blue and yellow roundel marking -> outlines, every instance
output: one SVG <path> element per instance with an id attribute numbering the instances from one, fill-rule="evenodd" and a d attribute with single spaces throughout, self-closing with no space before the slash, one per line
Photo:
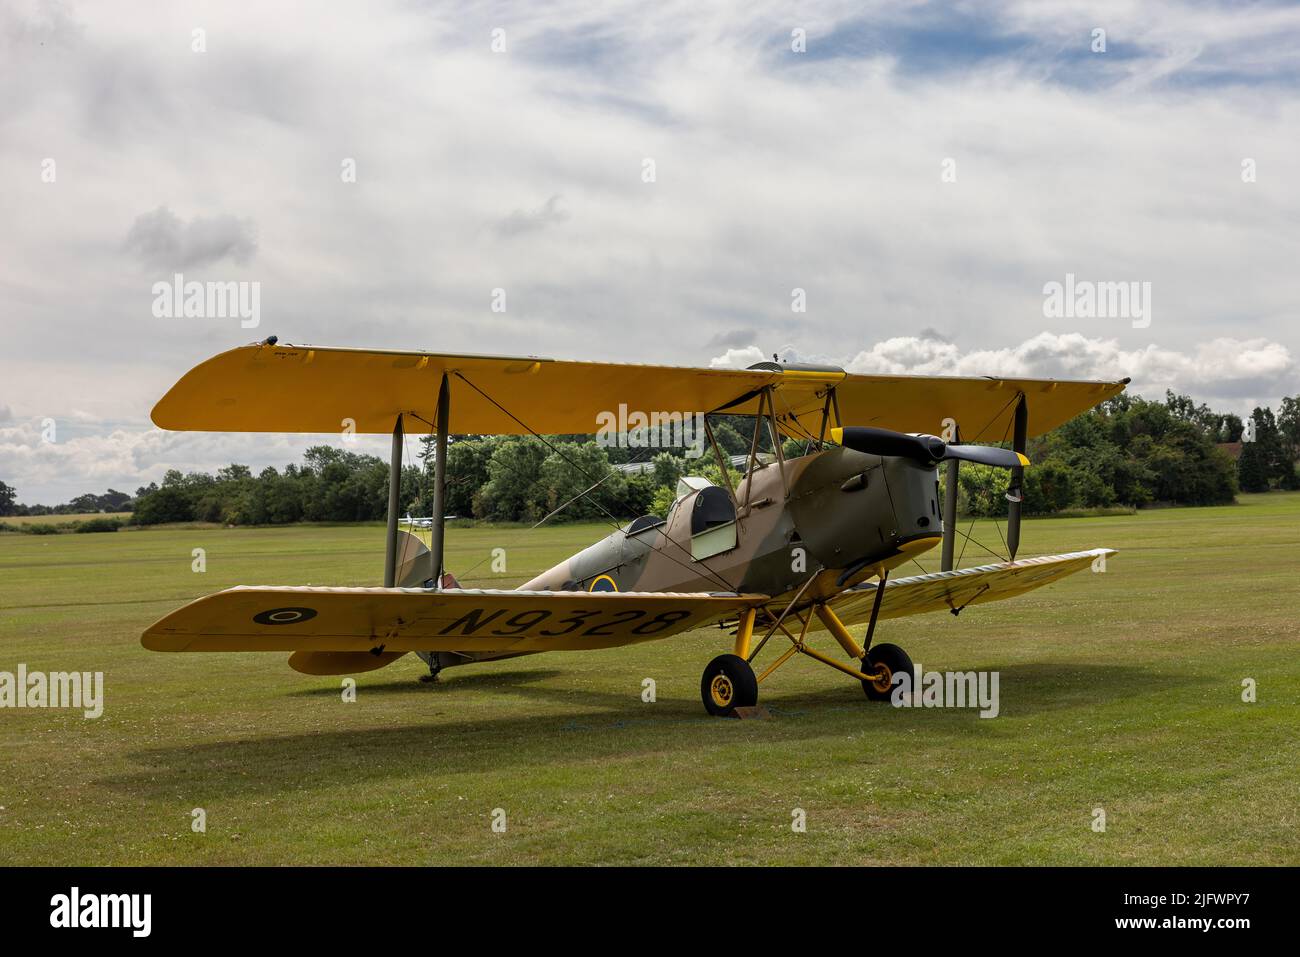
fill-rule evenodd
<path id="1" fill-rule="evenodd" d="M 609 575 L 603 574 L 598 576 L 594 579 L 589 587 L 589 592 L 616 592 L 619 590 L 613 579 Z"/>

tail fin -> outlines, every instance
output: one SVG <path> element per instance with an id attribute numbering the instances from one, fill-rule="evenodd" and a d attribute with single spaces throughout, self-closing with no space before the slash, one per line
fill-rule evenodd
<path id="1" fill-rule="evenodd" d="M 432 567 L 429 548 L 417 535 L 404 531 L 398 531 L 398 560 L 396 578 L 396 587 L 431 587 L 434 571 Z"/>

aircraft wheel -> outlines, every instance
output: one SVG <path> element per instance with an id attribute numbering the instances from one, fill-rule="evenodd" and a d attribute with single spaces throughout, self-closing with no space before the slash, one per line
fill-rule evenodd
<path id="1" fill-rule="evenodd" d="M 914 670 L 910 657 L 897 645 L 886 643 L 873 646 L 868 652 L 862 672 L 873 676 L 879 672 L 880 677 L 874 680 L 861 682 L 867 698 L 874 701 L 888 701 L 894 689 L 893 676 L 901 672 L 912 674 Z"/>
<path id="2" fill-rule="evenodd" d="M 758 697 L 758 682 L 753 670 L 744 659 L 732 654 L 723 654 L 711 661 L 704 671 L 701 684 L 701 694 L 704 705 L 710 716 L 733 717 L 736 708 L 756 705 Z"/>

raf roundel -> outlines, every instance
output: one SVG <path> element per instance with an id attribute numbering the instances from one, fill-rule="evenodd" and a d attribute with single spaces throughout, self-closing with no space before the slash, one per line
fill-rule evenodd
<path id="1" fill-rule="evenodd" d="M 300 623 L 314 618 L 318 612 L 314 609 L 303 607 L 286 607 L 267 610 L 258 614 L 253 617 L 254 622 L 264 625 L 283 625 Z"/>

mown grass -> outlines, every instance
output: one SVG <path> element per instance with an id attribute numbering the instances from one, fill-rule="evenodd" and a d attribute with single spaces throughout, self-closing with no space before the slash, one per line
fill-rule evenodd
<path id="1" fill-rule="evenodd" d="M 1104 574 L 1083 574 L 1010 602 L 882 624 L 879 639 L 899 643 L 928 669 L 1000 671 L 1001 716 L 984 721 L 973 711 L 895 709 L 866 702 L 858 685 L 808 659 L 795 658 L 763 686 L 771 721 L 724 721 L 705 718 L 698 698 L 699 672 L 728 642 L 716 629 L 622 650 L 537 656 L 448 671 L 438 685 L 419 684 L 422 665 L 412 656 L 358 679 L 356 704 L 343 703 L 338 679 L 298 676 L 279 655 L 169 655 L 144 652 L 137 636 L 151 621 L 193 597 L 238 583 L 374 584 L 382 572 L 381 526 L 150 530 L 118 535 L 0 536 L 0 669 L 104 671 L 108 701 L 98 721 L 65 711 L 0 710 L 0 861 L 17 864 L 542 863 L 1298 864 L 1300 729 L 1300 495 L 1271 493 L 1228 507 L 1026 522 L 1022 554 L 1045 554 L 1102 545 L 1121 549 Z M 604 534 L 598 525 L 530 531 L 476 527 L 449 532 L 449 566 L 468 585 L 514 585 Z M 994 523 L 977 522 L 975 539 L 1000 550 Z M 508 573 L 491 573 L 490 549 L 507 548 Z M 207 833 L 191 831 L 191 810 L 206 810 Z M 1244 678 L 1257 681 L 1258 702 L 1241 701 Z M 657 681 L 657 703 L 640 700 L 646 677 Z M 206 550 L 206 573 L 191 571 L 194 548 Z M 796 807 L 807 813 L 806 834 L 790 829 Z M 507 831 L 490 829 L 495 808 L 506 811 Z M 993 560 L 971 544 L 964 565 Z M 1091 829 L 1098 806 L 1108 815 L 1104 834 Z"/>

